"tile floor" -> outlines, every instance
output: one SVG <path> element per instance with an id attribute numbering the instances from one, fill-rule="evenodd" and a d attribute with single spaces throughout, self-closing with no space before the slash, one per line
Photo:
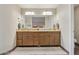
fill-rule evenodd
<path id="1" fill-rule="evenodd" d="M 67 54 L 62 48 L 58 47 L 17 47 L 14 51 L 8 54 L 9 55 L 67 55 Z"/>

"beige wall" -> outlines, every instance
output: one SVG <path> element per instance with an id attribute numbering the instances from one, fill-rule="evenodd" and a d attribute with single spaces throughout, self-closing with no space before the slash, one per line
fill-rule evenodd
<path id="1" fill-rule="evenodd" d="M 18 11 L 20 9 L 15 5 L 0 5 L 0 54 L 6 52 L 10 50 L 16 46 L 16 40 L 15 42 L 16 35 L 17 21 L 20 14 Z"/>
<path id="2" fill-rule="evenodd" d="M 77 43 L 79 43 L 79 6 L 78 6 L 74 8 L 74 15 L 75 13 L 74 17 L 75 15 L 74 26 L 74 31 L 75 29 L 74 33 L 76 40 L 77 38 Z"/>
<path id="3" fill-rule="evenodd" d="M 61 34 L 61 46 L 66 49 L 69 53 L 70 54 L 74 54 L 74 49 L 73 51 L 74 47 L 73 48 L 74 45 L 72 41 L 73 40 L 72 35 L 72 30 L 73 32 L 72 25 L 72 19 L 73 21 L 72 17 L 72 13 L 71 15 L 72 11 L 72 5 L 68 4 L 63 4 L 65 5 L 59 5 L 59 7 L 57 9 L 56 19 L 57 21 L 55 22 L 58 22 L 60 26 Z"/>

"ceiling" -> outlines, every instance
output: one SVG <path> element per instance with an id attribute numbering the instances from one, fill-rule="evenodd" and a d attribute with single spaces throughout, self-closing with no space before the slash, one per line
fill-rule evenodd
<path id="1" fill-rule="evenodd" d="M 58 4 L 20 4 L 18 5 L 22 8 L 54 8 L 54 9 L 58 7 Z"/>

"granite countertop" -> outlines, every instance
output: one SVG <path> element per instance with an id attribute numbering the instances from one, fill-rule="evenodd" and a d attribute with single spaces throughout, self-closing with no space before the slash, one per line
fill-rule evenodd
<path id="1" fill-rule="evenodd" d="M 27 30 L 16 30 L 16 32 L 60 32 L 60 30 L 56 30 L 50 29 L 51 30 L 47 29 L 49 30 L 43 30 L 45 29 L 41 30 L 31 30 L 33 29 L 29 30 L 25 29 Z"/>

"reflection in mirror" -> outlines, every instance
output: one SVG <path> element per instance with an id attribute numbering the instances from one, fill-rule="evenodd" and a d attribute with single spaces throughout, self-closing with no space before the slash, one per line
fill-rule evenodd
<path id="1" fill-rule="evenodd" d="M 45 26 L 45 17 L 32 17 L 32 28 L 44 28 Z"/>

